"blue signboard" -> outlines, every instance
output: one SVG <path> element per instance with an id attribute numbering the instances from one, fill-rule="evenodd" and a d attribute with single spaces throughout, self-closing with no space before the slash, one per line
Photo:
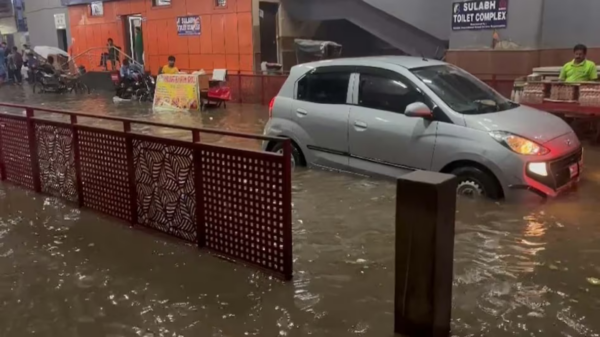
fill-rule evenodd
<path id="1" fill-rule="evenodd" d="M 479 0 L 477 1 L 454 2 L 452 8 L 453 8 L 452 19 L 452 30 L 479 30 L 490 29 L 507 28 L 508 0 Z"/>
<path id="2" fill-rule="evenodd" d="M 201 35 L 201 20 L 200 16 L 183 16 L 177 18 L 177 31 L 179 36 L 197 36 Z"/>

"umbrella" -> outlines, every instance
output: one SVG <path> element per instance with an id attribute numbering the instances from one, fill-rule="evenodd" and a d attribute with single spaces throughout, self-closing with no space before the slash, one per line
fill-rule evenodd
<path id="1" fill-rule="evenodd" d="M 33 48 L 34 52 L 39 55 L 45 59 L 47 59 L 49 55 L 60 55 L 69 58 L 69 54 L 62 50 L 58 48 L 49 46 L 37 46 Z"/>

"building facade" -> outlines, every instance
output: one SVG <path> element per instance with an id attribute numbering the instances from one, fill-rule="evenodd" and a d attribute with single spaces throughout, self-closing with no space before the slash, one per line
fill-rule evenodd
<path id="1" fill-rule="evenodd" d="M 134 46 L 132 22 L 139 22 L 143 38 L 143 59 L 146 70 L 156 73 L 161 66 L 167 63 L 168 56 L 172 55 L 177 58 L 177 65 L 180 69 L 190 71 L 205 69 L 225 68 L 232 72 L 253 72 L 254 66 L 252 0 L 117 0 L 105 2 L 99 7 L 93 7 L 91 3 L 68 6 L 70 29 L 72 40 L 71 52 L 76 55 L 89 53 L 94 56 L 105 47 L 109 38 L 128 55 L 136 54 L 130 46 Z M 99 57 L 83 58 L 77 61 L 91 70 L 98 66 Z M 192 26 L 188 32 L 181 24 L 189 24 L 190 20 L 199 20 L 199 28 Z M 90 2 L 85 0 L 76 2 Z"/>
<path id="2" fill-rule="evenodd" d="M 29 33 L 29 41 L 32 46 L 50 46 L 59 48 L 66 50 L 71 40 L 70 31 L 68 20 L 68 16 L 67 7 L 62 6 L 61 0 L 24 0 L 25 8 L 25 15 L 27 22 Z M 64 25 L 60 25 L 61 20 L 64 20 Z"/>

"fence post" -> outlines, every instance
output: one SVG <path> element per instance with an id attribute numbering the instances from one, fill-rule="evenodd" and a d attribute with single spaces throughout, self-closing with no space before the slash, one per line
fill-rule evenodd
<path id="1" fill-rule="evenodd" d="M 497 78 L 496 74 L 493 74 L 492 77 L 492 81 L 491 85 L 494 90 L 498 91 L 497 84 Z"/>
<path id="2" fill-rule="evenodd" d="M 265 85 L 267 75 L 263 74 L 261 74 L 261 103 L 259 104 L 263 105 L 267 105 L 268 104 L 267 100 L 266 89 L 266 83 Z"/>
<path id="3" fill-rule="evenodd" d="M 1 181 L 5 181 L 7 179 L 6 174 L 6 168 L 5 163 L 3 146 L 2 137 L 2 130 L 5 126 L 4 124 L 0 124 L 0 179 Z"/>
<path id="4" fill-rule="evenodd" d="M 291 280 L 293 276 L 293 247 L 292 224 L 292 168 L 291 164 L 292 156 L 292 145 L 290 139 L 285 139 L 283 146 L 283 194 L 283 226 L 284 272 L 284 280 Z"/>
<path id="5" fill-rule="evenodd" d="M 454 228 L 456 201 L 456 188 L 457 184 L 455 176 L 435 172 L 417 171 L 403 176 L 397 180 L 395 268 L 395 296 L 394 331 L 406 337 L 449 337 L 450 329 L 453 271 Z"/>
<path id="6" fill-rule="evenodd" d="M 192 130 L 194 147 L 193 153 L 194 167 L 194 181 L 196 200 L 196 214 L 197 246 L 203 249 L 206 245 L 204 206 L 203 172 L 201 158 L 202 155 L 201 150 L 201 145 L 197 144 L 201 142 L 199 131 L 195 130 L 193 132 Z"/>
<path id="7" fill-rule="evenodd" d="M 242 80 L 241 71 L 238 70 L 238 95 L 239 95 L 238 99 L 238 103 L 243 103 L 242 94 Z"/>
<path id="8" fill-rule="evenodd" d="M 77 124 L 77 116 L 72 114 L 70 116 L 71 130 L 72 134 L 73 150 L 74 162 L 76 174 L 76 178 L 78 198 L 78 203 L 79 207 L 83 207 L 84 203 L 83 194 L 83 184 L 81 170 L 80 154 L 78 133 Z"/>
<path id="9" fill-rule="evenodd" d="M 131 133 L 131 123 L 128 121 L 123 122 L 123 126 L 126 138 L 126 150 L 128 170 L 130 193 L 131 222 L 131 226 L 136 225 L 138 221 L 137 198 L 137 194 L 135 176 L 134 152 L 133 149 L 133 136 Z"/>
<path id="10" fill-rule="evenodd" d="M 42 191 L 41 184 L 41 180 L 37 147 L 37 142 L 35 128 L 35 123 L 33 119 L 34 115 L 34 111 L 33 108 L 26 108 L 27 127 L 28 133 L 28 139 L 29 143 L 31 160 L 33 181 L 34 189 L 37 193 Z"/>

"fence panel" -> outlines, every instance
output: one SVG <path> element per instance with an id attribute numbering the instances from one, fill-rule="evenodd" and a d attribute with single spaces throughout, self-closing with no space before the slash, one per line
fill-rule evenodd
<path id="1" fill-rule="evenodd" d="M 41 191 L 46 194 L 66 199 L 67 201 L 77 202 L 79 198 L 77 188 L 77 181 L 74 154 L 73 133 L 70 125 L 55 122 L 35 120 L 34 122 L 41 186 Z"/>
<path id="2" fill-rule="evenodd" d="M 276 97 L 287 78 L 287 76 L 279 75 L 274 75 L 270 76 L 266 76 L 264 79 L 263 98 L 264 96 L 263 104 L 268 105 L 272 98 Z"/>
<path id="3" fill-rule="evenodd" d="M 126 137 L 122 133 L 86 127 L 77 126 L 82 184 L 82 205 L 115 217 L 131 222 L 130 186 L 129 185 L 126 146 Z"/>
<path id="4" fill-rule="evenodd" d="M 247 261 L 256 265 L 291 276 L 292 257 L 291 252 L 291 236 L 286 236 L 286 231 L 291 232 L 291 222 L 287 221 L 291 213 L 291 208 L 286 208 L 286 184 L 290 183 L 284 175 L 284 156 L 267 153 L 255 152 L 202 144 L 199 151 L 201 167 L 202 205 L 206 246 L 210 249 L 235 258 Z"/>
<path id="5" fill-rule="evenodd" d="M 25 108 L 26 116 L 0 114 L 0 177 L 33 190 L 65 199 L 129 222 L 133 225 L 141 225 L 195 243 L 202 248 L 261 267 L 289 280 L 292 276 L 291 181 L 291 144 L 289 140 L 263 136 L 177 126 L 112 117 L 102 117 L 63 111 L 32 108 L 0 103 L 15 108 Z M 200 139 L 201 132 L 245 139 L 283 141 L 284 155 L 204 144 Z M 186 130 L 192 133 L 192 142 L 131 133 L 132 123 Z M 80 125 L 77 121 L 77 116 L 122 122 L 123 132 Z M 35 118 L 33 111 L 69 115 L 71 123 Z"/>
<path id="6" fill-rule="evenodd" d="M 191 144 L 169 140 L 164 140 L 136 135 L 133 141 L 133 150 L 137 199 L 137 215 L 139 224 L 143 225 L 180 238 L 193 242 L 197 241 L 196 205 L 194 179 L 194 167 Z M 182 143 L 186 145 L 175 145 Z"/>
<path id="7" fill-rule="evenodd" d="M 4 173 L 7 180 L 13 183 L 34 191 L 35 189 L 32 160 L 30 151 L 30 147 L 27 118 L 18 116 L 6 116 L 0 116 L 0 139 L 2 146 L 2 160 L 4 168 Z"/>
<path id="8" fill-rule="evenodd" d="M 241 103 L 250 104 L 262 104 L 262 76 L 250 75 L 240 75 L 240 95 Z"/>

